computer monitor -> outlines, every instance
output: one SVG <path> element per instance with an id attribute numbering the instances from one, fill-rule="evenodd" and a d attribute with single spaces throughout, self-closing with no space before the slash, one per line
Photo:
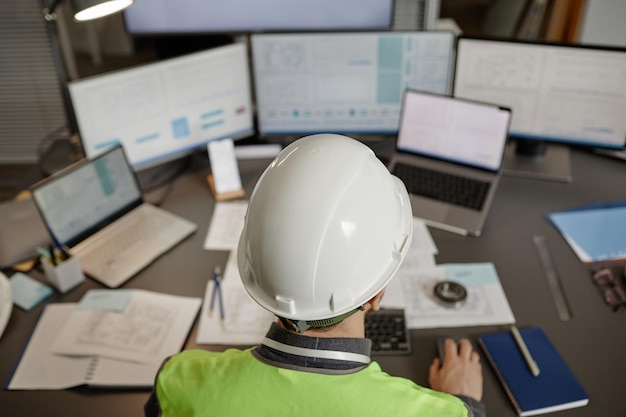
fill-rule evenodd
<path id="1" fill-rule="evenodd" d="M 245 33 L 263 31 L 317 31 L 340 30 L 382 30 L 391 28 L 393 17 L 393 0 L 326 0 L 304 1 L 282 0 L 234 0 L 209 2 L 202 0 L 152 0 L 136 2 L 123 12 L 128 33 L 135 35 L 225 33 Z"/>
<path id="2" fill-rule="evenodd" d="M 429 30 L 435 30 L 440 13 L 440 6 L 441 0 L 394 0 L 394 16 L 392 29 L 396 31 L 409 31 L 418 30 L 422 31 Z"/>
<path id="3" fill-rule="evenodd" d="M 513 112 L 510 135 L 516 141 L 508 146 L 504 174 L 562 181 L 572 181 L 568 147 L 558 145 L 574 145 L 593 148 L 620 149 L 626 145 L 626 118 L 623 113 L 626 108 L 626 49 L 551 43 L 468 37 L 461 36 L 457 40 L 456 62 L 454 74 L 453 96 L 480 100 L 510 107 Z"/>
<path id="4" fill-rule="evenodd" d="M 296 136 L 323 132 L 359 135 L 365 139 L 382 135 L 394 135 L 398 131 L 402 93 L 408 88 L 439 94 L 448 94 L 454 43 L 453 32 L 381 32 L 282 34 L 252 34 L 251 39 L 253 62 L 253 78 L 259 133 L 261 137 Z"/>
<path id="5" fill-rule="evenodd" d="M 241 139 L 255 134 L 253 115 L 247 46 L 242 42 L 200 52 L 73 81 L 68 85 L 78 124 L 80 136 L 86 156 L 91 156 L 118 143 L 123 145 L 131 165 L 137 171 L 179 158 L 205 146 L 209 141 L 224 138 Z"/>

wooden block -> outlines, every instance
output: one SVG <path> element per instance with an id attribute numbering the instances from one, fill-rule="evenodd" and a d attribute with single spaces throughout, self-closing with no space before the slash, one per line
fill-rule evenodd
<path id="1" fill-rule="evenodd" d="M 207 177 L 207 181 L 212 192 L 217 202 L 218 201 L 223 201 L 237 199 L 245 197 L 245 190 L 241 189 L 228 192 L 224 193 L 217 193 L 215 187 L 213 176 L 210 173 Z"/>
<path id="2" fill-rule="evenodd" d="M 12 270 L 25 273 L 30 272 L 35 266 L 37 261 L 37 257 L 33 259 L 29 260 L 16 264 L 11 267 Z"/>

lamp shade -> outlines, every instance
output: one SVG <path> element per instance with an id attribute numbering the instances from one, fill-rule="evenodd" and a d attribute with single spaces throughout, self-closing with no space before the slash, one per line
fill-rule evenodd
<path id="1" fill-rule="evenodd" d="M 78 21 L 83 21 L 95 19 L 120 11 L 131 5 L 134 0 L 70 0 L 71 5 L 74 12 L 74 19 Z"/>

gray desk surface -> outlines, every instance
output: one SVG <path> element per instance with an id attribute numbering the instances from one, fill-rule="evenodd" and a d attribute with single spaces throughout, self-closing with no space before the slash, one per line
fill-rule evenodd
<path id="1" fill-rule="evenodd" d="M 572 151 L 573 182 L 569 184 L 509 177 L 503 177 L 482 236 L 478 238 L 467 238 L 431 228 L 431 232 L 439 250 L 437 263 L 460 262 L 494 262 L 519 326 L 538 325 L 544 329 L 589 393 L 589 406 L 563 412 L 558 415 L 579 416 L 626 415 L 626 403 L 623 399 L 623 381 L 626 374 L 626 349 L 625 312 L 613 313 L 603 303 L 590 278 L 589 268 L 580 263 L 558 232 L 545 219 L 544 214 L 593 202 L 626 199 L 626 166 L 624 162 L 578 151 Z M 139 288 L 190 296 L 202 296 L 206 282 L 215 264 L 225 265 L 227 252 L 208 252 L 202 249 L 214 205 L 214 201 L 205 180 L 208 168 L 201 157 L 194 169 L 174 182 L 162 206 L 197 223 L 199 231 L 126 283 L 125 288 Z M 62 391 L 0 391 L 0 407 L 2 416 L 141 416 L 143 405 L 148 396 L 148 391 L 98 390 L 79 388 Z M 389 373 L 410 378 L 426 386 L 428 367 L 436 352 L 436 338 L 446 335 L 469 336 L 473 341 L 478 334 L 498 329 L 490 326 L 452 329 L 411 330 L 414 353 L 408 357 L 375 357 Z M 42 308 L 26 313 L 15 307 L 4 335 L 0 340 L 0 381 L 7 382 Z M 546 236 L 567 297 L 573 311 L 573 319 L 566 322 L 559 321 L 532 239 L 537 233 Z M 488 364 L 483 361 L 485 400 L 489 416 L 515 416 L 514 411 Z M 262 170 L 269 161 L 249 161 L 240 162 L 242 181 L 249 195 Z M 101 288 L 89 278 L 86 283 L 64 295 L 54 295 L 50 302 L 77 301 L 89 288 Z M 157 189 L 148 194 L 148 199 L 158 200 L 165 189 Z M 185 347 L 195 348 L 195 326 Z M 201 346 L 206 349 L 222 349 L 218 347 Z"/>

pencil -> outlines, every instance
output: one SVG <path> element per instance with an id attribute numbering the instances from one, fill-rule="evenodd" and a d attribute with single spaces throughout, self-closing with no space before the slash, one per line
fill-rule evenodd
<path id="1" fill-rule="evenodd" d="M 540 373 L 540 370 L 537 364 L 532 357 L 519 331 L 515 325 L 511 326 L 511 331 L 516 342 L 533 376 L 537 377 Z"/>

